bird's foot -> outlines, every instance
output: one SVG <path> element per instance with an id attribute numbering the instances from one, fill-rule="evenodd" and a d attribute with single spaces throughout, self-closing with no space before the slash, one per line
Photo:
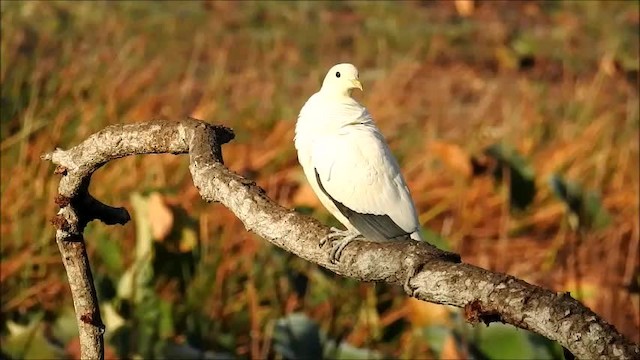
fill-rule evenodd
<path id="1" fill-rule="evenodd" d="M 327 242 L 334 241 L 338 238 L 343 238 L 353 234 L 353 232 L 348 230 L 343 230 L 333 227 L 330 228 L 330 233 L 326 236 L 319 240 L 319 247 L 323 247 Z"/>
<path id="2" fill-rule="evenodd" d="M 330 259 L 331 263 L 335 263 L 339 262 L 339 260 L 345 247 L 354 240 L 361 236 L 359 233 L 352 233 L 339 240 L 335 240 L 332 245 L 332 248 L 330 252 Z"/>
<path id="3" fill-rule="evenodd" d="M 417 288 L 411 285 L 411 281 L 416 274 L 422 269 L 423 263 L 417 259 L 413 256 L 410 256 L 404 260 L 406 264 L 408 269 L 407 273 L 406 278 L 403 284 L 403 287 L 406 293 L 410 295 L 411 297 L 415 297 Z"/>
<path id="4" fill-rule="evenodd" d="M 362 235 L 358 233 L 353 231 L 347 230 L 341 230 L 332 226 L 330 234 L 329 234 L 321 239 L 319 244 L 322 248 L 327 242 L 332 242 L 332 247 L 330 251 L 330 259 L 331 263 L 336 263 L 338 262 L 345 247 L 351 242 Z"/>

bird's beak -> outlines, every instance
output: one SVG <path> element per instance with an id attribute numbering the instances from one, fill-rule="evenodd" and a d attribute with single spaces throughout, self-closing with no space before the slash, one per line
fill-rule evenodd
<path id="1" fill-rule="evenodd" d="M 363 89 L 362 85 L 359 80 L 355 79 L 353 81 L 352 79 L 352 84 L 353 88 L 356 88 L 360 90 L 361 91 L 363 91 Z"/>

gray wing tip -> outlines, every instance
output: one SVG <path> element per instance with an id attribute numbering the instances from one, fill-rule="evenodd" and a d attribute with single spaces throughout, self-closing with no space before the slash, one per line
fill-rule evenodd
<path id="1" fill-rule="evenodd" d="M 327 192 L 323 185 L 319 175 L 316 169 L 314 169 L 316 180 L 322 192 L 335 204 L 338 209 L 361 234 L 370 240 L 382 242 L 412 237 L 413 233 L 404 230 L 387 215 L 379 215 L 356 212 L 335 199 Z"/>

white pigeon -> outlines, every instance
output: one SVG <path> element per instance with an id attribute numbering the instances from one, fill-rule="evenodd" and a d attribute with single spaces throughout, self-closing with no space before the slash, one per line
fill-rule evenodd
<path id="1" fill-rule="evenodd" d="M 329 239 L 343 238 L 334 243 L 331 253 L 331 261 L 337 261 L 347 244 L 361 235 L 367 240 L 381 242 L 402 239 L 422 240 L 418 219 L 413 201 L 398 164 L 367 109 L 350 96 L 354 89 L 362 89 L 357 69 L 353 64 L 344 63 L 333 66 L 325 76 L 321 89 L 309 98 L 300 111 L 295 130 L 295 145 L 300 163 L 313 190 L 327 210 L 346 226 L 347 232 L 332 227 L 332 233 L 320 241 L 322 246 Z"/>

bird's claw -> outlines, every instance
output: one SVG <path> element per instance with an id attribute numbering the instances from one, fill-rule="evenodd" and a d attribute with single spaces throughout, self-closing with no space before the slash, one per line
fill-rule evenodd
<path id="1" fill-rule="evenodd" d="M 338 263 L 343 251 L 347 245 L 361 235 L 356 233 L 356 234 L 350 233 L 352 234 L 346 236 L 342 239 L 333 241 L 332 248 L 330 252 L 330 259 L 331 263 Z"/>
<path id="2" fill-rule="evenodd" d="M 406 278 L 404 283 L 403 286 L 405 293 L 409 294 L 410 297 L 415 297 L 415 293 L 417 289 L 412 286 L 410 282 L 413 277 L 414 274 L 415 276 L 415 271 L 413 275 L 409 274 Z"/>
<path id="3" fill-rule="evenodd" d="M 419 271 L 423 264 L 417 262 L 414 257 L 410 256 L 410 257 L 406 259 L 408 270 L 406 278 L 403 284 L 404 291 L 412 297 L 416 296 L 417 287 L 413 287 L 410 282 L 413 278 Z"/>
<path id="4" fill-rule="evenodd" d="M 348 230 L 341 230 L 337 228 L 333 227 L 330 228 L 330 233 L 324 237 L 319 241 L 319 246 L 322 247 L 330 240 L 332 240 L 340 237 L 344 237 L 348 236 L 352 234 L 353 233 Z"/>
<path id="5" fill-rule="evenodd" d="M 341 230 L 332 226 L 331 232 L 320 240 L 319 246 L 322 247 L 328 242 L 332 242 L 332 247 L 329 254 L 331 263 L 337 263 L 339 260 L 343 251 L 349 243 L 361 235 L 352 231 L 346 230 Z"/>

